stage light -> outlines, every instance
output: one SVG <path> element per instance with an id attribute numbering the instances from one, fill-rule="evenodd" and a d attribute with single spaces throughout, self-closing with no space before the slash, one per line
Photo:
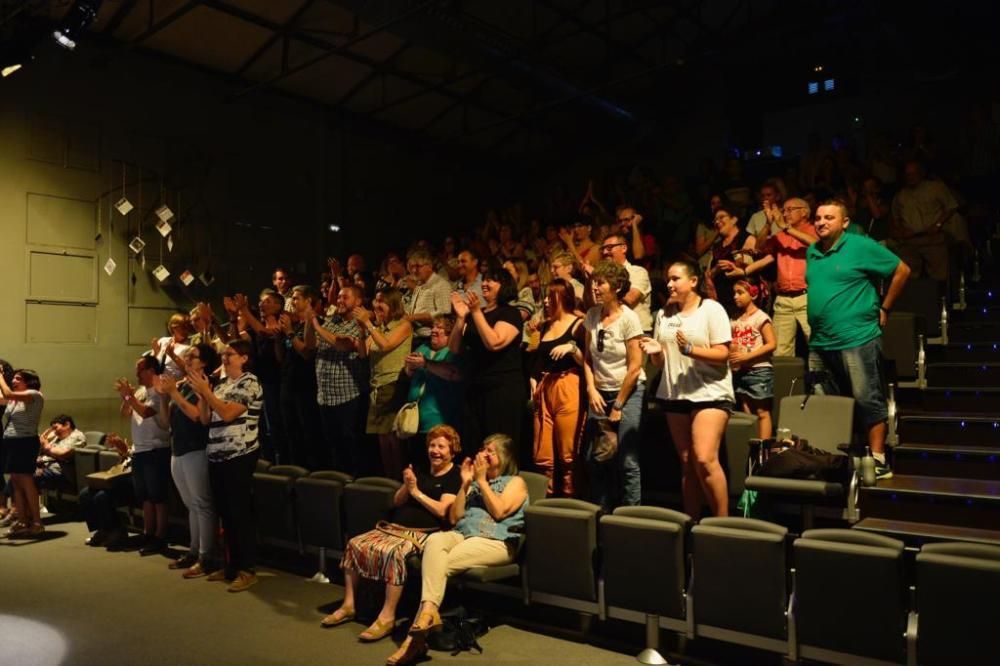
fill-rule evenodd
<path id="1" fill-rule="evenodd" d="M 341 227 L 339 225 L 335 224 L 330 224 L 328 228 L 330 232 L 336 233 L 341 231 Z"/>
<path id="2" fill-rule="evenodd" d="M 76 41 L 82 33 L 95 19 L 101 4 L 102 0 L 78 0 L 68 12 L 61 26 L 52 33 L 57 43 L 67 49 L 72 50 L 76 48 Z"/>
<path id="3" fill-rule="evenodd" d="M 3 67 L 0 71 L 0 75 L 5 78 L 22 68 L 22 64 L 12 64 Z"/>

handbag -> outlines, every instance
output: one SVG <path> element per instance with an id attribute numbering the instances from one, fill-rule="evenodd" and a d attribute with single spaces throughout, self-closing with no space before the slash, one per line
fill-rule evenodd
<path id="1" fill-rule="evenodd" d="M 376 530 L 381 532 L 408 542 L 414 547 L 414 554 L 422 554 L 423 548 L 423 544 L 420 540 L 416 538 L 415 534 L 429 534 L 438 531 L 437 528 L 411 528 L 384 520 L 380 520 L 376 525 Z"/>
<path id="2" fill-rule="evenodd" d="M 86 477 L 89 486 L 96 490 L 108 490 L 112 488 L 114 484 L 120 480 L 130 479 L 132 471 L 131 466 L 131 460 L 119 463 L 117 463 L 107 470 L 90 473 Z"/>
<path id="3" fill-rule="evenodd" d="M 618 448 L 618 439 L 617 424 L 612 422 L 607 418 L 599 418 L 595 420 L 597 431 L 595 435 L 591 450 L 591 457 L 597 462 L 605 462 L 611 460 L 616 455 Z"/>
<path id="4" fill-rule="evenodd" d="M 419 402 L 422 397 L 426 386 L 426 382 L 421 386 L 416 400 L 404 404 L 397 413 L 393 425 L 393 433 L 400 439 L 406 439 L 415 435 L 419 432 Z"/>

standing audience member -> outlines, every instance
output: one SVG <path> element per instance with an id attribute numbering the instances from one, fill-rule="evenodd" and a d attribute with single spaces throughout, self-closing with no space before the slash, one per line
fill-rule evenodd
<path id="1" fill-rule="evenodd" d="M 498 265 L 491 265 L 483 278 L 482 288 L 485 299 L 482 303 L 474 293 L 452 295 L 452 304 L 457 316 L 449 341 L 450 350 L 460 358 L 463 375 L 466 379 L 462 439 L 467 442 L 481 441 L 488 434 L 503 433 L 518 443 L 528 396 L 524 378 L 520 346 L 522 321 L 519 311 L 509 304 L 516 296 L 515 284 L 510 274 Z"/>
<path id="2" fill-rule="evenodd" d="M 947 186 L 939 180 L 927 180 L 922 162 L 912 159 L 906 162 L 903 169 L 904 187 L 899 190 L 893 199 L 889 246 L 918 276 L 925 275 L 943 284 L 948 278 L 948 250 L 945 230 L 948 223 L 957 213 L 958 203 Z"/>
<path id="3" fill-rule="evenodd" d="M 316 347 L 316 367 L 317 397 L 326 446 L 319 452 L 318 469 L 338 469 L 355 477 L 363 468 L 362 427 L 368 393 L 368 360 L 363 356 L 364 346 L 362 327 L 354 317 L 355 309 L 362 305 L 363 295 L 360 289 L 352 284 L 339 290 L 335 315 L 322 324 L 315 313 L 306 312 L 312 323 L 306 329 L 307 346 Z"/>
<path id="4" fill-rule="evenodd" d="M 391 479 L 401 475 L 405 462 L 400 441 L 393 432 L 395 417 L 402 404 L 403 392 L 406 388 L 406 382 L 402 377 L 406 356 L 410 353 L 413 327 L 404 315 L 401 293 L 397 288 L 387 288 L 376 293 L 372 304 L 374 313 L 370 313 L 362 307 L 355 307 L 353 317 L 368 332 L 362 348 L 370 363 L 371 390 L 367 416 L 366 433 L 378 435 L 383 473 Z"/>
<path id="5" fill-rule="evenodd" d="M 524 523 L 524 509 L 528 502 L 527 486 L 522 478 L 517 476 L 516 447 L 510 438 L 501 434 L 488 436 L 474 460 L 466 458 L 460 467 L 461 486 L 449 510 L 449 523 L 456 525 L 453 530 L 431 534 L 426 541 L 421 565 L 422 581 L 421 606 L 407 638 L 386 662 L 390 665 L 409 664 L 425 653 L 427 634 L 443 626 L 439 611 L 444 596 L 448 578 L 476 566 L 497 566 L 512 562 Z"/>
<path id="6" fill-rule="evenodd" d="M 292 312 L 293 308 L 290 301 L 291 291 L 293 283 L 291 273 L 286 269 L 282 267 L 276 267 L 272 274 L 272 284 L 275 290 L 284 300 L 284 310 L 288 312 Z"/>
<path id="7" fill-rule="evenodd" d="M 755 300 L 760 294 L 758 287 L 745 280 L 738 280 L 734 286 L 734 299 L 740 315 L 731 321 L 732 340 L 730 349 L 729 362 L 736 396 L 743 411 L 758 416 L 758 438 L 765 439 L 772 437 L 773 368 L 770 357 L 775 348 L 775 335 L 771 321 L 766 312 L 757 307 Z"/>
<path id="8" fill-rule="evenodd" d="M 407 557 L 421 553 L 431 531 L 450 527 L 449 512 L 461 485 L 460 469 L 452 460 L 462 450 L 458 434 L 451 426 L 439 425 L 429 430 L 426 440 L 426 454 L 429 460 L 428 471 L 410 466 L 402 472 L 403 483 L 394 494 L 391 525 L 379 525 L 375 529 L 350 539 L 341 564 L 345 579 L 344 599 L 339 609 L 324 618 L 321 624 L 327 628 L 355 619 L 355 592 L 360 578 L 385 582 L 385 598 L 381 611 L 371 626 L 358 636 L 364 642 L 374 642 L 390 634 L 395 626 L 396 611 L 407 577 Z"/>
<path id="9" fill-rule="evenodd" d="M 482 274 L 479 269 L 479 258 L 475 251 L 471 249 L 465 249 L 460 252 L 457 259 L 457 266 L 459 274 L 459 278 L 454 289 L 464 296 L 469 293 L 475 293 L 478 298 L 483 302 L 484 298 L 482 291 Z"/>
<path id="10" fill-rule="evenodd" d="M 631 264 L 627 259 L 628 245 L 625 236 L 619 233 L 613 233 L 604 239 L 600 247 L 603 259 L 609 259 L 627 270 L 630 287 L 622 299 L 623 304 L 629 307 L 638 317 L 644 334 L 648 335 L 652 330 L 652 320 L 650 304 L 652 290 L 648 272 L 645 268 Z"/>
<path id="11" fill-rule="evenodd" d="M 535 414 L 534 419 L 534 464 L 544 472 L 548 479 L 547 495 L 573 497 L 578 485 L 576 467 L 585 414 L 582 369 L 585 336 L 581 321 L 574 313 L 575 297 L 571 286 L 564 280 L 556 278 L 549 284 L 544 301 L 545 319 L 541 326 L 540 342 L 535 353 L 535 365 L 530 382 Z"/>
<path id="12" fill-rule="evenodd" d="M 552 277 L 562 279 L 571 285 L 575 300 L 573 311 L 578 311 L 582 312 L 584 308 L 584 285 L 573 277 L 573 272 L 576 267 L 575 261 L 571 253 L 561 250 L 553 253 L 550 259 L 550 266 Z"/>
<path id="13" fill-rule="evenodd" d="M 3 432 L 3 446 L 5 453 L 5 473 L 10 475 L 15 510 L 18 521 L 3 535 L 9 538 L 28 537 L 38 537 L 45 531 L 41 521 L 38 489 L 33 479 L 40 446 L 38 431 L 38 426 L 44 404 L 44 397 L 40 391 L 41 385 L 39 376 L 34 370 L 19 369 L 14 372 L 9 386 L 5 377 L 0 372 L 0 404 L 5 405 L 6 426 Z"/>
<path id="14" fill-rule="evenodd" d="M 171 472 L 176 487 L 188 511 L 189 531 L 189 552 L 169 565 L 171 569 L 184 569 L 183 577 L 189 579 L 203 576 L 217 568 L 215 548 L 217 518 L 211 492 L 207 452 L 208 427 L 200 421 L 200 398 L 186 377 L 179 382 L 163 374 L 156 389 L 167 400 L 163 410 L 156 415 L 162 426 L 170 428 L 172 445 Z M 190 373 L 207 375 L 212 385 L 210 370 L 219 366 L 220 358 L 211 344 L 203 343 L 190 348 L 185 355 L 185 363 Z"/>
<path id="15" fill-rule="evenodd" d="M 816 392 L 854 396 L 857 417 L 855 421 L 866 427 L 868 443 L 876 462 L 876 477 L 884 479 L 891 478 L 892 472 L 885 455 L 885 442 L 888 416 L 881 362 L 881 335 L 891 309 L 910 274 L 909 266 L 892 252 L 868 237 L 846 233 L 846 227 L 850 224 L 845 205 L 838 201 L 827 201 L 817 209 L 816 230 L 819 241 L 807 250 L 807 279 L 810 289 L 808 312 L 812 335 L 810 340 L 809 371 L 814 378 Z M 889 280 L 884 296 L 880 300 L 876 283 Z"/>
<path id="16" fill-rule="evenodd" d="M 161 371 L 176 379 L 184 375 L 183 365 L 177 362 L 189 346 L 189 338 L 191 330 L 187 315 L 178 313 L 170 316 L 166 327 L 170 335 L 152 340 L 152 353 L 159 363 Z"/>
<path id="17" fill-rule="evenodd" d="M 767 254 L 742 269 L 733 263 L 729 276 L 746 279 L 772 264 L 777 264 L 776 295 L 774 301 L 774 329 L 777 346 L 775 356 L 795 356 L 797 328 L 801 329 L 808 343 L 810 332 L 807 314 L 806 249 L 817 240 L 815 227 L 810 222 L 810 206 L 804 199 L 793 198 L 786 201 L 781 211 L 774 210 L 771 215 L 771 234 L 763 244 L 762 251 Z"/>
<path id="18" fill-rule="evenodd" d="M 284 345 L 285 339 L 280 318 L 284 311 L 284 298 L 274 290 L 266 289 L 259 294 L 258 308 L 259 318 L 252 313 L 245 295 L 237 294 L 235 300 L 241 321 L 245 324 L 244 334 L 254 345 L 254 370 L 263 391 L 264 399 L 264 426 L 261 433 L 261 454 L 264 459 L 277 464 L 291 464 L 290 451 L 281 414 L 281 360 L 285 350 Z"/>
<path id="19" fill-rule="evenodd" d="M 726 478 L 718 458 L 722 438 L 734 404 L 734 395 L 729 366 L 731 331 L 729 317 L 720 303 L 703 297 L 701 276 L 696 263 L 680 260 L 669 266 L 668 273 L 669 303 L 657 313 L 653 338 L 643 338 L 643 350 L 652 357 L 653 365 L 664 368 L 656 396 L 663 404 L 669 429 L 681 463 L 683 505 L 685 513 L 696 519 L 700 517 L 702 505 L 706 502 L 714 516 L 728 516 L 728 499 Z"/>
<path id="20" fill-rule="evenodd" d="M 715 217 L 715 227 L 719 234 L 712 247 L 713 260 L 709 273 L 715 293 L 715 299 L 722 304 L 730 315 L 735 314 L 735 306 L 732 299 L 732 286 L 734 278 L 729 275 L 736 269 L 751 263 L 750 256 L 755 246 L 755 237 L 739 227 L 739 220 L 733 208 L 728 205 L 723 205 L 717 211 Z"/>
<path id="21" fill-rule="evenodd" d="M 407 402 L 418 402 L 419 416 L 419 433 L 426 433 L 436 426 L 449 423 L 460 430 L 462 407 L 462 390 L 461 377 L 447 343 L 455 323 L 454 318 L 449 315 L 435 318 L 431 333 L 429 345 L 422 345 L 413 350 L 405 359 L 405 372 L 410 378 Z"/>
<path id="22" fill-rule="evenodd" d="M 199 418 L 202 424 L 210 426 L 207 453 L 211 491 L 224 530 L 229 559 L 225 566 L 209 575 L 209 581 L 231 581 L 228 592 L 244 591 L 259 581 L 255 574 L 256 558 L 256 538 L 251 495 L 252 481 L 259 450 L 258 429 L 263 393 L 250 365 L 252 350 L 250 343 L 244 340 L 233 340 L 221 355 L 226 378 L 213 389 L 204 372 L 191 372 L 187 379 L 198 394 Z"/>
<path id="23" fill-rule="evenodd" d="M 406 312 L 406 317 L 413 327 L 414 345 L 419 346 L 428 342 L 434 317 L 449 313 L 451 308 L 450 304 L 451 286 L 449 282 L 435 271 L 433 258 L 430 252 L 418 249 L 410 253 L 408 260 L 408 270 L 416 281 Z"/>
<path id="24" fill-rule="evenodd" d="M 143 544 L 139 552 L 144 556 L 162 552 L 166 548 L 167 522 L 167 500 L 170 471 L 170 432 L 158 421 L 157 416 L 165 407 L 162 397 L 152 387 L 162 368 L 155 356 L 142 356 L 136 363 L 136 376 L 139 386 L 134 388 L 124 376 L 117 381 L 115 387 L 123 401 L 121 409 L 123 415 L 130 417 L 133 452 L 132 461 L 133 469 L 132 478 L 136 500 L 142 504 L 143 516 Z"/>
<path id="25" fill-rule="evenodd" d="M 646 378 L 642 366 L 642 351 L 640 347 L 642 328 L 638 316 L 620 300 L 630 291 L 627 269 L 607 259 L 596 266 L 591 276 L 591 287 L 596 305 L 589 310 L 583 324 L 586 331 L 584 365 L 589 411 L 591 450 L 588 455 L 592 499 L 608 511 L 619 505 L 639 505 L 641 501 L 641 479 L 639 459 L 641 412 Z M 600 419 L 607 419 L 617 430 L 618 447 L 613 462 L 599 462 L 593 458 L 593 447 Z"/>
<path id="26" fill-rule="evenodd" d="M 312 469 L 317 469 L 323 440 L 317 398 L 317 375 L 315 365 L 316 344 L 308 345 L 305 332 L 312 327 L 311 318 L 318 301 L 313 288 L 307 285 L 298 285 L 292 288 L 290 301 L 294 311 L 284 313 L 279 320 L 285 338 L 283 348 L 279 347 L 281 364 L 281 384 L 280 389 L 281 419 L 289 449 L 290 463 Z"/>

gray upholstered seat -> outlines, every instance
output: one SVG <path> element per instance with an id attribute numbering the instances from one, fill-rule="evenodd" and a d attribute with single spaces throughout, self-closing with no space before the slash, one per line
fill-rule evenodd
<path id="1" fill-rule="evenodd" d="M 344 486 L 352 481 L 349 475 L 334 471 L 321 471 L 296 479 L 294 484 L 296 509 L 299 523 L 300 535 L 304 546 L 329 549 L 341 554 L 344 548 L 342 508 L 342 501 Z"/>
<path id="2" fill-rule="evenodd" d="M 596 565 L 597 545 L 597 523 L 601 510 L 599 506 L 582 500 L 563 498 L 548 498 L 531 504 L 525 511 L 526 543 L 524 560 L 526 584 L 530 602 L 540 602 L 598 614 Z"/>
<path id="3" fill-rule="evenodd" d="M 272 465 L 270 461 L 262 458 L 258 458 L 256 462 L 256 472 L 267 472 Z"/>
<path id="4" fill-rule="evenodd" d="M 724 456 L 723 462 L 726 468 L 728 493 L 731 498 L 739 498 L 744 490 L 745 479 L 748 473 L 748 462 L 750 451 L 749 441 L 758 437 L 758 418 L 754 415 L 747 414 L 742 412 L 734 412 L 727 423 L 723 442 Z"/>
<path id="5" fill-rule="evenodd" d="M 781 405 L 781 398 L 790 395 L 803 393 L 805 389 L 804 379 L 806 368 L 805 360 L 797 356 L 773 356 L 771 360 L 773 368 L 773 394 L 775 399 L 772 411 L 772 423 L 778 423 L 780 419 Z"/>
<path id="6" fill-rule="evenodd" d="M 661 626 L 693 637 L 693 624 L 689 623 L 686 605 L 686 532 L 691 522 L 689 515 L 668 509 L 649 506 L 630 506 L 617 508 L 613 515 L 602 516 L 599 523 L 599 539 L 601 554 L 601 575 L 599 583 L 599 594 L 604 616 L 645 624 L 647 628 L 646 652 L 638 658 L 643 663 L 658 663 L 659 631 Z"/>
<path id="7" fill-rule="evenodd" d="M 916 650 L 918 663 L 931 666 L 961 664 L 966 665 L 995 663 L 1000 655 L 1000 636 L 996 632 L 995 614 L 989 610 L 1000 596 L 1000 548 L 981 544 L 959 543 L 935 543 L 924 546 L 916 558 L 916 594 L 919 623 Z"/>
<path id="8" fill-rule="evenodd" d="M 693 583 L 689 593 L 692 599 L 696 635 L 746 645 L 784 654 L 790 653 L 787 628 L 787 614 L 788 602 L 787 529 L 779 525 L 749 518 L 706 518 L 692 529 L 693 549 Z"/>
<path id="9" fill-rule="evenodd" d="M 84 434 L 86 441 L 86 447 L 91 448 L 102 448 L 101 440 L 105 435 L 105 433 L 100 431 L 85 431 Z"/>
<path id="10" fill-rule="evenodd" d="M 793 395 L 782 398 L 780 428 L 788 428 L 793 434 L 806 439 L 811 446 L 839 455 L 845 455 L 837 447 L 851 442 L 853 427 L 854 399 L 841 396 L 810 395 Z M 814 504 L 833 505 L 844 508 L 849 520 L 856 520 L 856 480 L 852 474 L 852 480 L 846 489 L 842 483 L 823 480 L 792 479 L 765 477 L 758 474 L 746 477 L 745 486 L 772 500 L 793 503 L 800 506 L 803 514 L 803 528 L 812 527 Z"/>
<path id="11" fill-rule="evenodd" d="M 905 663 L 907 616 L 903 563 L 904 543 L 895 539 L 858 530 L 836 529 L 807 530 L 793 545 L 795 575 L 793 612 L 797 642 L 797 652 L 801 657 L 833 663 L 854 664 L 866 659 L 890 663 Z"/>
<path id="12" fill-rule="evenodd" d="M 388 519 L 392 508 L 394 495 L 402 483 L 383 477 L 361 477 L 345 485 L 343 491 L 344 521 L 344 533 L 346 540 L 374 529 L 378 521 Z"/>
<path id="13" fill-rule="evenodd" d="M 98 457 L 101 449 L 94 447 L 88 446 L 75 449 L 73 454 L 74 462 L 74 473 L 77 489 L 80 490 L 88 486 L 86 476 L 92 473 L 98 471 Z"/>
<path id="14" fill-rule="evenodd" d="M 253 477 L 253 503 L 258 534 L 261 542 L 298 549 L 300 547 L 294 501 L 294 484 L 296 479 L 308 475 L 308 469 L 291 465 L 276 465 L 268 468 L 268 472 L 254 472 Z"/>

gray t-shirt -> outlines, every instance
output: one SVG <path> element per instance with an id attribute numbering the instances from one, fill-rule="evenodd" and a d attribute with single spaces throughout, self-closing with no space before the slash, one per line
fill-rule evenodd
<path id="1" fill-rule="evenodd" d="M 154 415 L 144 418 L 133 410 L 131 417 L 131 431 L 135 453 L 147 452 L 155 449 L 170 447 L 169 430 L 162 428 Z M 151 389 L 141 386 L 135 392 L 135 399 L 143 405 L 152 408 L 158 413 L 165 408 L 162 396 Z"/>
<path id="2" fill-rule="evenodd" d="M 49 439 L 49 445 L 57 447 L 74 449 L 82 447 L 86 445 L 86 438 L 83 432 L 77 429 L 75 429 L 68 434 L 66 438 L 58 441 L 53 434 Z M 62 474 L 62 470 L 59 461 L 52 457 L 47 455 L 43 455 L 39 458 L 43 466 L 56 474 Z"/>
<path id="3" fill-rule="evenodd" d="M 38 425 L 44 404 L 44 397 L 40 391 L 29 389 L 23 392 L 32 395 L 33 399 L 29 402 L 18 400 L 12 400 L 7 403 L 5 412 L 6 424 L 3 434 L 5 438 L 38 436 Z"/>

